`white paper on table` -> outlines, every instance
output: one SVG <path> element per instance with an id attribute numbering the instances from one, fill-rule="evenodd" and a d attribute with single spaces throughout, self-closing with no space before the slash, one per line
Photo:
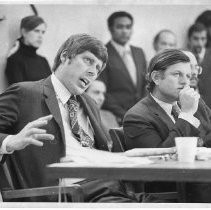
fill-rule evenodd
<path id="1" fill-rule="evenodd" d="M 176 148 L 174 147 L 170 147 L 172 148 L 137 148 L 126 151 L 125 154 L 129 157 L 137 157 L 150 156 L 163 155 L 168 154 L 172 154 L 176 153 Z"/>
<path id="2" fill-rule="evenodd" d="M 136 165 L 143 165 L 154 163 L 146 157 L 130 157 L 122 156 L 115 154 L 117 155 L 112 155 L 108 158 L 109 157 L 96 157 L 95 160 L 84 157 L 78 156 L 69 156 L 68 158 L 68 162 L 72 164 L 73 163 L 75 163 L 81 165 L 100 166 L 112 166 L 116 165 L 123 166 L 129 165 L 127 166 Z"/>

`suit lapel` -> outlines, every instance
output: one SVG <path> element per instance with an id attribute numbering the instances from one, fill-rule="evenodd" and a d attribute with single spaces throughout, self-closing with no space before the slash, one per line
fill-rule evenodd
<path id="1" fill-rule="evenodd" d="M 127 69 L 127 68 L 123 60 L 119 54 L 110 42 L 109 42 L 107 46 L 109 52 L 107 53 L 110 55 L 109 58 L 110 61 L 108 61 L 118 67 L 118 69 L 121 69 L 123 74 L 124 74 L 127 79 L 130 84 L 131 82 L 131 86 L 135 88 L 136 90 L 136 88 Z M 112 65 L 111 66 L 112 68 Z"/>
<path id="2" fill-rule="evenodd" d="M 65 145 L 65 138 L 63 124 L 61 115 L 58 103 L 53 86 L 51 81 L 51 77 L 49 77 L 45 80 L 44 87 L 44 92 L 46 105 L 47 105 L 49 109 L 55 120 L 60 128 L 62 136 L 62 139 Z"/>
<path id="3" fill-rule="evenodd" d="M 131 50 L 133 58 L 136 68 L 137 84 L 136 86 L 138 90 L 142 89 L 142 83 L 141 85 L 142 81 L 142 77 L 141 79 L 142 76 L 140 71 L 142 68 L 141 63 L 143 63 L 139 60 L 141 59 L 134 47 L 131 46 Z"/>
<path id="4" fill-rule="evenodd" d="M 174 123 L 168 115 L 158 103 L 149 95 L 148 95 L 147 99 L 148 99 L 147 103 L 150 110 L 151 110 L 153 114 L 157 116 L 165 123 L 169 130 L 170 130 L 174 127 Z"/>
<path id="5" fill-rule="evenodd" d="M 83 108 L 85 113 L 89 118 L 89 119 L 94 131 L 94 134 L 97 140 L 95 142 L 99 148 L 99 149 L 108 150 L 107 144 L 106 135 L 102 129 L 102 127 L 96 122 L 99 122 L 91 109 L 89 104 L 88 104 L 86 99 L 85 99 L 83 95 L 79 96 L 77 96 L 80 103 Z"/>

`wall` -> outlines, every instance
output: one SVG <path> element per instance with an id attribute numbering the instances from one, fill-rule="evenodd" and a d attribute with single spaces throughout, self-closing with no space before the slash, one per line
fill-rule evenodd
<path id="1" fill-rule="evenodd" d="M 158 1 L 142 1 L 127 0 L 127 1 L 113 4 L 109 1 L 86 1 L 87 3 L 73 1 L 67 4 L 48 3 L 35 5 L 40 16 L 41 16 L 46 20 L 48 27 L 43 45 L 39 51 L 39 53 L 47 57 L 51 66 L 52 65 L 55 54 L 63 41 L 72 34 L 79 33 L 88 33 L 97 37 L 106 43 L 110 37 L 106 23 L 107 17 L 113 12 L 119 10 L 124 10 L 129 12 L 133 15 L 135 20 L 134 27 L 134 33 L 132 37 L 131 43 L 143 48 L 148 60 L 153 56 L 154 52 L 152 46 L 152 40 L 155 34 L 160 30 L 166 28 L 170 29 L 175 32 L 178 38 L 178 47 L 184 47 L 186 42 L 186 35 L 188 27 L 192 24 L 196 17 L 203 11 L 207 9 L 211 9 L 211 2 L 203 0 L 199 1 L 195 0 L 189 1 L 185 3 L 173 3 Z M 6 20 L 0 22 L 1 31 L 0 38 L 0 45 L 1 49 L 0 54 L 0 93 L 5 89 L 6 85 L 4 74 L 5 61 L 8 50 L 17 36 L 19 31 L 19 23 L 21 18 L 32 13 L 30 9 L 29 5 L 12 5 L 2 4 L 0 7 L 0 14 L 1 14 L 6 16 Z"/>

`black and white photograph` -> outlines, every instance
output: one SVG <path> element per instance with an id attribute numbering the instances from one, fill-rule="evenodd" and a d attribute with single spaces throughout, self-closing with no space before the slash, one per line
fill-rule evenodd
<path id="1" fill-rule="evenodd" d="M 62 0 L 6 1 L 0 0 L 0 185 L 0 208 L 127 208 L 211 208 L 211 202 L 211 0 Z"/>

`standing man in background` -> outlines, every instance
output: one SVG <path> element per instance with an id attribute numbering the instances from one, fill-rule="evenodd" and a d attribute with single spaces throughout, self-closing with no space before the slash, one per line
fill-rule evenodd
<path id="1" fill-rule="evenodd" d="M 210 81 L 211 75 L 211 50 L 210 48 L 206 48 L 207 40 L 207 30 L 205 26 L 201 24 L 198 23 L 193 25 L 189 28 L 188 34 L 189 48 L 190 50 L 195 56 L 199 65 L 203 68 L 203 72 L 199 77 L 199 83 L 198 85 L 200 94 L 207 105 L 211 108 L 211 95 L 209 89 L 210 89 L 210 85 L 211 79 Z"/>
<path id="2" fill-rule="evenodd" d="M 145 95 L 145 81 L 146 61 L 144 53 L 142 49 L 137 47 L 131 46 L 129 43 L 132 33 L 133 21 L 133 17 L 128 13 L 124 11 L 118 11 L 110 15 L 108 19 L 108 27 L 112 37 L 111 41 L 108 42 L 106 46 L 108 50 L 108 63 L 105 71 L 101 74 L 100 78 L 105 82 L 107 88 L 107 92 L 105 102 L 102 109 L 106 109 L 112 112 L 117 118 L 119 123 L 121 124 L 124 115 L 126 111 Z"/>

